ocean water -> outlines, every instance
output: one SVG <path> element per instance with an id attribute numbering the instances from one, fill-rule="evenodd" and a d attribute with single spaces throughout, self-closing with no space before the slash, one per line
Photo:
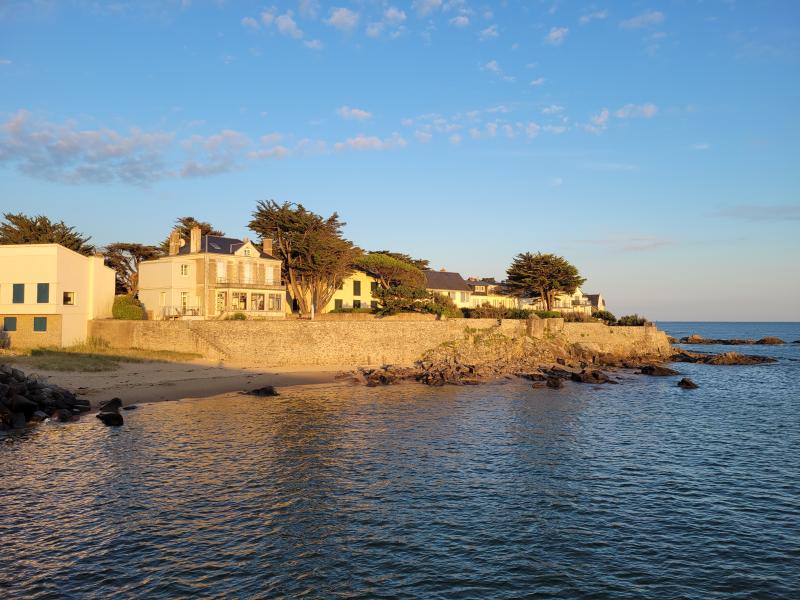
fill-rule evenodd
<path id="1" fill-rule="evenodd" d="M 738 347 L 734 350 L 778 356 L 777 364 L 740 367 L 677 364 L 677 368 L 702 386 L 692 392 L 676 388 L 677 377 L 653 378 L 623 373 L 621 385 L 568 384 L 563 390 L 534 389 L 525 381 L 469 387 L 429 388 L 412 384 L 381 388 L 322 386 L 284 389 L 278 399 L 235 396 L 144 405 L 127 414 L 124 428 L 108 429 L 91 417 L 71 425 L 48 425 L 0 441 L 0 595 L 4 598 L 552 598 L 800 598 L 800 344 L 777 347 Z M 800 324 L 661 324 L 672 335 L 800 338 Z"/>

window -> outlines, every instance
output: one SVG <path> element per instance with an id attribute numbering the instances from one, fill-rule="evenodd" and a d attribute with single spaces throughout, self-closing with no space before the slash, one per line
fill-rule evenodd
<path id="1" fill-rule="evenodd" d="M 371 301 L 370 305 L 372 309 L 377 309 L 378 307 L 378 301 L 372 300 L 374 301 Z"/>
<path id="2" fill-rule="evenodd" d="M 45 304 L 49 303 L 49 283 L 37 283 L 37 303 L 41 304 Z"/>
<path id="3" fill-rule="evenodd" d="M 25 285 L 20 283 L 16 284 L 13 284 L 13 297 L 12 302 L 15 304 L 20 304 L 24 303 L 25 291 Z"/>
<path id="4" fill-rule="evenodd" d="M 282 312 L 282 296 L 279 294 L 269 294 L 268 301 L 268 310 L 273 311 Z"/>
<path id="5" fill-rule="evenodd" d="M 468 302 L 469 298 L 469 293 L 467 292 L 461 292 L 461 302 Z"/>
<path id="6" fill-rule="evenodd" d="M 244 292 L 231 292 L 231 310 L 247 310 L 247 294 Z"/>
<path id="7" fill-rule="evenodd" d="M 447 294 L 454 302 L 457 296 L 457 292 L 449 291 L 451 292 L 447 292 Z"/>
<path id="8" fill-rule="evenodd" d="M 218 292 L 216 298 L 216 309 L 217 313 L 221 313 L 225 311 L 227 302 L 227 292 Z"/>
<path id="9" fill-rule="evenodd" d="M 258 311 L 265 311 L 265 295 L 261 293 L 255 293 L 251 295 L 251 310 Z"/>
<path id="10" fill-rule="evenodd" d="M 243 253 L 245 257 L 246 256 L 251 256 L 251 251 L 249 248 L 245 248 Z"/>
<path id="11" fill-rule="evenodd" d="M 378 291 L 378 282 L 371 282 L 370 285 L 371 295 L 377 295 Z"/>
<path id="12" fill-rule="evenodd" d="M 188 276 L 189 272 L 189 265 L 187 264 L 181 264 L 180 267 L 180 272 L 181 276 Z"/>
<path id="13" fill-rule="evenodd" d="M 180 295 L 180 304 L 183 309 L 187 309 L 188 303 L 189 293 L 187 292 L 181 292 Z"/>
<path id="14" fill-rule="evenodd" d="M 17 317 L 4 317 L 3 322 L 3 329 L 7 332 L 12 332 L 17 330 Z"/>
<path id="15" fill-rule="evenodd" d="M 47 332 L 47 317 L 34 317 L 33 322 L 33 332 Z"/>
<path id="16" fill-rule="evenodd" d="M 341 299 L 336 299 L 334 302 L 334 306 L 335 310 L 339 310 L 343 309 L 343 300 Z"/>
<path id="17" fill-rule="evenodd" d="M 361 282 L 359 281 L 353 281 L 353 295 L 356 296 L 360 296 L 361 294 Z"/>
<path id="18" fill-rule="evenodd" d="M 353 303 L 353 308 L 356 309 L 360 309 L 361 307 L 361 300 L 354 300 Z"/>
<path id="19" fill-rule="evenodd" d="M 71 306 L 75 305 L 75 292 L 63 292 L 63 304 L 69 306 Z"/>

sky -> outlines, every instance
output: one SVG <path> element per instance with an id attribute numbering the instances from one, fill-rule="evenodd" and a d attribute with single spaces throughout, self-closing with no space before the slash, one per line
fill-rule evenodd
<path id="1" fill-rule="evenodd" d="M 0 211 L 46 215 L 73 225 L 99 245 L 119 241 L 154 243 L 165 238 L 175 218 L 189 214 L 237 237 L 248 236 L 247 224 L 258 200 L 293 201 L 326 216 L 336 210 L 346 223 L 345 235 L 363 248 L 403 251 L 464 275 L 501 277 L 519 252 L 554 252 L 573 262 L 587 279 L 585 293 L 602 292 L 614 314 L 640 313 L 654 320 L 800 320 L 800 2 L 749 0 L 597 1 L 542 0 L 483 2 L 469 0 L 236 2 L 232 0 L 34 1 L 0 0 Z"/>

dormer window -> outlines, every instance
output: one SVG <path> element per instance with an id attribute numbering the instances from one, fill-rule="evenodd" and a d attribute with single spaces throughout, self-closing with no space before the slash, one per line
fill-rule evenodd
<path id="1" fill-rule="evenodd" d="M 246 256 L 250 256 L 251 254 L 250 248 L 245 248 L 243 253 L 245 257 Z"/>

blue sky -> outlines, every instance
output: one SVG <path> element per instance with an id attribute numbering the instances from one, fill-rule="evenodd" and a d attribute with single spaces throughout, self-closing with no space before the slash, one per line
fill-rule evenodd
<path id="1" fill-rule="evenodd" d="M 336 210 L 348 224 L 345 234 L 365 249 L 394 249 L 430 259 L 433 266 L 472 275 L 501 277 L 516 252 L 538 250 L 566 255 L 588 279 L 585 292 L 602 291 L 616 314 L 638 312 L 660 320 L 800 320 L 800 111 L 800 3 L 759 1 L 577 2 L 564 1 L 264 2 L 202 1 L 70 2 L 0 1 L 0 210 L 45 214 L 72 223 L 100 244 L 116 241 L 156 242 L 164 238 L 176 216 L 191 214 L 237 236 L 247 235 L 246 224 L 258 199 L 299 202 L 324 215 Z"/>

